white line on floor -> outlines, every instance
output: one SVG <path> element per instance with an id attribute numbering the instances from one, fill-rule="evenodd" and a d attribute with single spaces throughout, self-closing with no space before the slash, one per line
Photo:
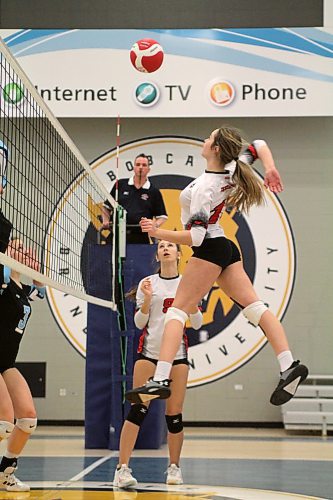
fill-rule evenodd
<path id="1" fill-rule="evenodd" d="M 109 454 L 108 455 L 101 458 L 83 470 L 78 474 L 69 479 L 69 481 L 77 481 L 92 471 L 111 458 L 116 456 L 116 452 L 113 452 Z"/>

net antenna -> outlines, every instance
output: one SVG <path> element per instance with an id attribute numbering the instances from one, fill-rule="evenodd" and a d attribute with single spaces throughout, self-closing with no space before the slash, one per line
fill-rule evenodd
<path id="1" fill-rule="evenodd" d="M 100 295 L 89 274 L 89 259 L 98 234 L 102 226 L 102 207 L 105 200 L 109 200 L 115 214 L 122 213 L 116 200 L 111 196 L 98 176 L 92 169 L 38 93 L 33 85 L 0 37 L 0 148 L 1 178 L 0 209 L 4 216 L 13 226 L 12 236 L 23 240 L 25 247 L 33 250 L 40 265 L 33 268 L 14 259 L 7 253 L 0 252 L 0 263 L 37 281 L 84 300 L 117 310 L 116 297 L 111 291 L 107 296 Z M 8 241 L 1 241 L 0 249 L 7 246 Z M 100 279 L 105 279 L 102 271 Z"/>
<path id="2" fill-rule="evenodd" d="M 127 327 L 125 304 L 124 287 L 124 263 L 126 256 L 126 211 L 118 204 L 119 186 L 119 182 L 120 130 L 120 117 L 118 114 L 117 121 L 116 144 L 116 168 L 115 191 L 116 208 L 113 211 L 113 235 L 112 256 L 113 268 L 112 277 L 113 281 L 112 285 L 112 289 L 114 296 L 114 301 L 117 306 L 117 313 L 118 327 L 121 333 L 119 337 L 120 349 L 120 361 L 122 405 L 122 414 L 124 411 L 125 395 L 127 387 L 126 385 L 127 363 L 128 344 Z M 125 418 L 123 413 L 122 418 Z"/>
<path id="3" fill-rule="evenodd" d="M 119 187 L 119 179 L 120 135 L 120 117 L 118 114 L 116 128 L 116 168 L 115 191 L 115 196 L 116 206 L 113 211 L 113 234 L 112 257 L 113 266 L 112 279 L 112 296 L 113 302 L 117 305 L 118 319 L 118 324 L 120 331 L 126 331 L 125 295 L 124 297 L 124 269 L 123 267 L 126 256 L 126 210 L 118 203 Z"/>

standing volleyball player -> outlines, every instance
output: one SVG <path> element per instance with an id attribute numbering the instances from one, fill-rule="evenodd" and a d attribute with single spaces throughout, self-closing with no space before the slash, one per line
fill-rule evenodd
<path id="1" fill-rule="evenodd" d="M 158 243 L 156 259 L 160 264 L 160 272 L 147 277 L 140 281 L 136 294 L 136 300 L 137 308 L 134 319 L 136 327 L 142 330 L 138 349 L 139 357 L 134 366 L 133 383 L 137 385 L 143 384 L 148 378 L 152 376 L 158 359 L 163 330 L 164 321 L 167 311 L 171 307 L 181 278 L 178 273 L 178 263 L 180 256 L 179 247 L 174 243 L 162 240 Z M 183 484 L 183 479 L 179 464 L 184 435 L 183 431 L 182 414 L 189 369 L 187 355 L 187 337 L 183 326 L 179 345 L 171 368 L 172 394 L 166 405 L 166 420 L 168 431 L 168 442 L 170 463 L 167 472 L 166 484 Z M 132 405 L 122 430 L 120 440 L 119 462 L 114 477 L 114 486 L 125 488 L 137 485 L 137 480 L 132 476 L 129 462 L 140 428 L 147 414 L 149 403 L 138 402 Z M 202 324 L 202 315 L 196 304 L 189 312 L 192 328 L 199 329 Z"/>
<path id="2" fill-rule="evenodd" d="M 0 307 L 1 311 L 0 320 L 0 441 L 7 438 L 7 448 L 0 463 L 0 488 L 9 491 L 29 491 L 30 487 L 19 480 L 14 474 L 19 457 L 27 441 L 36 428 L 37 423 L 36 412 L 29 387 L 25 379 L 15 367 L 15 363 L 19 348 L 31 311 L 30 302 L 36 298 L 44 298 L 44 289 L 41 283 L 35 281 L 33 286 L 20 283 L 20 274 L 0 264 Z M 39 265 L 33 251 L 25 249 L 21 239 L 14 239 L 9 243 L 8 250 L 9 256 L 35 270 L 39 270 Z"/>
<path id="3" fill-rule="evenodd" d="M 256 141 L 241 155 L 243 141 L 238 130 L 228 127 L 222 127 L 213 131 L 203 144 L 202 155 L 207 163 L 205 172 L 187 186 L 180 195 L 181 217 L 185 230 L 175 232 L 156 228 L 152 220 L 143 219 L 141 223 L 142 230 L 159 239 L 167 239 L 179 244 L 186 244 L 193 247 L 193 255 L 189 260 L 179 285 L 173 305 L 168 311 L 165 321 L 165 327 L 159 360 L 154 376 L 143 386 L 128 392 L 126 398 L 131 401 L 139 401 L 152 395 L 167 399 L 170 395 L 169 380 L 171 364 L 180 343 L 183 326 L 192 307 L 200 301 L 209 291 L 215 282 L 241 308 L 244 315 L 254 326 L 260 326 L 275 351 L 280 367 L 280 378 L 270 400 L 273 405 L 282 405 L 293 397 L 299 384 L 307 377 L 308 371 L 307 367 L 294 360 L 282 325 L 257 295 L 248 276 L 244 270 L 239 251 L 235 244 L 225 236 L 219 222 L 224 208 L 232 206 L 246 213 L 252 205 L 261 205 L 264 201 L 263 189 L 249 165 L 258 157 L 262 162 L 265 169 L 264 185 L 274 193 L 280 193 L 283 188 L 279 173 L 276 168 L 270 150 L 264 141 Z"/>

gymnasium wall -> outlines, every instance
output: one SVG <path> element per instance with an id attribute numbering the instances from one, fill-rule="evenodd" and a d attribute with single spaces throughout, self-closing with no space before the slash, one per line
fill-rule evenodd
<path id="1" fill-rule="evenodd" d="M 285 191 L 279 196 L 288 215 L 295 238 L 297 257 L 296 281 L 291 301 L 283 322 L 295 355 L 308 364 L 312 373 L 332 373 L 333 345 L 332 337 L 333 321 L 332 261 L 333 249 L 332 223 L 333 201 L 332 191 L 333 179 L 331 142 L 333 131 L 333 118 L 266 118 L 228 119 L 228 123 L 242 128 L 249 137 L 262 137 L 270 144 L 285 184 Z M 102 28 L 159 28 L 178 28 L 308 26 L 332 26 L 333 16 L 332 2 L 319 0 L 256 0 L 212 1 L 188 0 L 144 0 L 132 3 L 129 10 L 128 2 L 73 0 L 69 2 L 47 2 L 39 0 L 0 0 L 0 28 Z M 84 420 L 84 360 L 69 343 L 59 329 L 46 302 L 35 304 L 20 354 L 20 361 L 47 362 L 46 397 L 35 400 L 40 420 Z M 268 404 L 270 393 L 276 382 L 278 367 L 270 346 L 266 347 L 241 369 L 224 379 L 188 391 L 184 414 L 185 421 L 252 422 L 281 422 L 281 411 Z M 122 126 L 122 142 L 159 134 L 183 135 L 203 138 L 221 123 L 215 119 L 127 119 Z M 62 124 L 89 162 L 114 146 L 110 138 L 114 136 L 113 122 L 105 119 L 63 119 Z"/>

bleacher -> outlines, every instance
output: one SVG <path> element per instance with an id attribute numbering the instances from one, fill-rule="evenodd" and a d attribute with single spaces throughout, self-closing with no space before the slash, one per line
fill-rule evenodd
<path id="1" fill-rule="evenodd" d="M 323 436 L 327 436 L 327 432 L 333 429 L 333 375 L 310 375 L 304 383 L 300 385 L 295 396 L 289 402 L 282 406 L 282 413 L 284 426 L 286 430 L 321 430 Z"/>

